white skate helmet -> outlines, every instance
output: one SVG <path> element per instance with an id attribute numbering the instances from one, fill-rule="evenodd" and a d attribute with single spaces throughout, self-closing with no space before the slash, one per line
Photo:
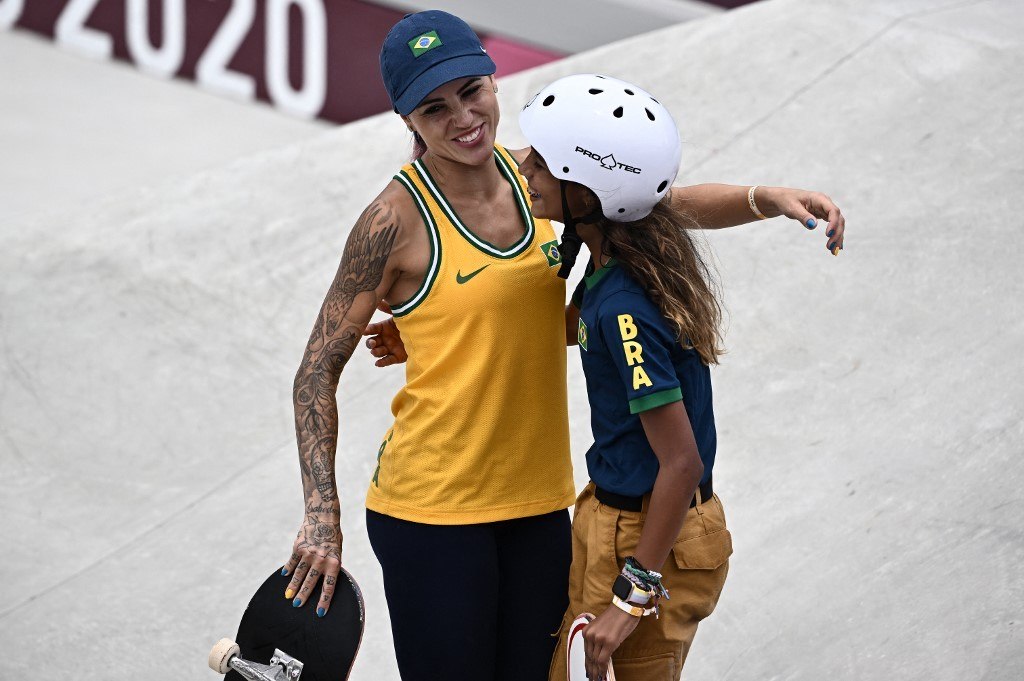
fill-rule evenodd
<path id="1" fill-rule="evenodd" d="M 681 158 L 681 141 L 674 121 L 666 108 L 645 91 L 631 84 L 614 78 L 591 74 L 580 74 L 562 78 L 548 85 L 525 106 L 519 117 L 520 126 L 528 141 L 544 159 L 550 172 L 558 179 L 579 183 L 593 191 L 599 199 L 604 216 L 612 221 L 627 222 L 646 217 L 670 188 L 678 172 Z"/>

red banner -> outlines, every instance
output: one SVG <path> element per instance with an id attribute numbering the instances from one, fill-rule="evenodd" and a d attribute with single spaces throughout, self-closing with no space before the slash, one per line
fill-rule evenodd
<path id="1" fill-rule="evenodd" d="M 389 28 L 403 16 L 401 12 L 355 0 L 0 0 L 0 28 L 18 27 L 51 37 L 63 47 L 97 58 L 124 60 L 153 75 L 192 80 L 205 89 L 244 100 L 262 100 L 297 116 L 346 122 L 391 109 L 379 73 L 378 51 Z M 529 54 L 520 68 L 551 60 L 557 56 L 521 47 Z M 506 64 L 506 73 L 517 69 Z"/>

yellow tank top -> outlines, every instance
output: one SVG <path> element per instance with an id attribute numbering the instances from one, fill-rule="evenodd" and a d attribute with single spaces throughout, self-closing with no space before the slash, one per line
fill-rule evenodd
<path id="1" fill-rule="evenodd" d="M 460 220 L 421 161 L 406 165 L 395 178 L 409 191 L 425 223 L 431 247 L 431 262 L 422 287 L 407 301 L 392 308 L 408 354 L 405 385 L 393 400 L 394 423 L 382 440 L 367 497 L 367 508 L 398 518 L 430 524 L 472 524 L 532 516 L 566 508 L 574 502 L 574 484 L 569 449 L 564 308 L 566 283 L 556 275 L 561 260 L 551 223 L 531 217 L 525 184 L 507 150 L 497 147 L 493 156 L 498 169 L 511 186 L 526 230 L 522 238 L 505 250 L 485 241 Z"/>

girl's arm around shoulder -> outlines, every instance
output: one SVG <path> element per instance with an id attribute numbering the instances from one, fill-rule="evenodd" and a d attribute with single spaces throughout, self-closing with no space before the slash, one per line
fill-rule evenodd
<path id="1" fill-rule="evenodd" d="M 678 186 L 672 188 L 668 195 L 671 206 L 701 229 L 719 229 L 741 225 L 767 218 L 785 216 L 795 220 L 808 229 L 814 229 L 819 219 L 826 221 L 829 226 L 826 232 L 828 250 L 837 254 L 843 247 L 845 227 L 845 217 L 830 197 L 820 192 L 782 187 L 746 186 L 709 183 L 684 187 Z"/>

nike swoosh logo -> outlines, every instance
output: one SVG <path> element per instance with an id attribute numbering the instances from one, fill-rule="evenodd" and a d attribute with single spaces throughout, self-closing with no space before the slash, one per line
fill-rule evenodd
<path id="1" fill-rule="evenodd" d="M 458 270 L 456 278 L 458 284 L 463 284 L 467 282 L 471 279 L 489 266 L 488 264 L 464 276 Z"/>

